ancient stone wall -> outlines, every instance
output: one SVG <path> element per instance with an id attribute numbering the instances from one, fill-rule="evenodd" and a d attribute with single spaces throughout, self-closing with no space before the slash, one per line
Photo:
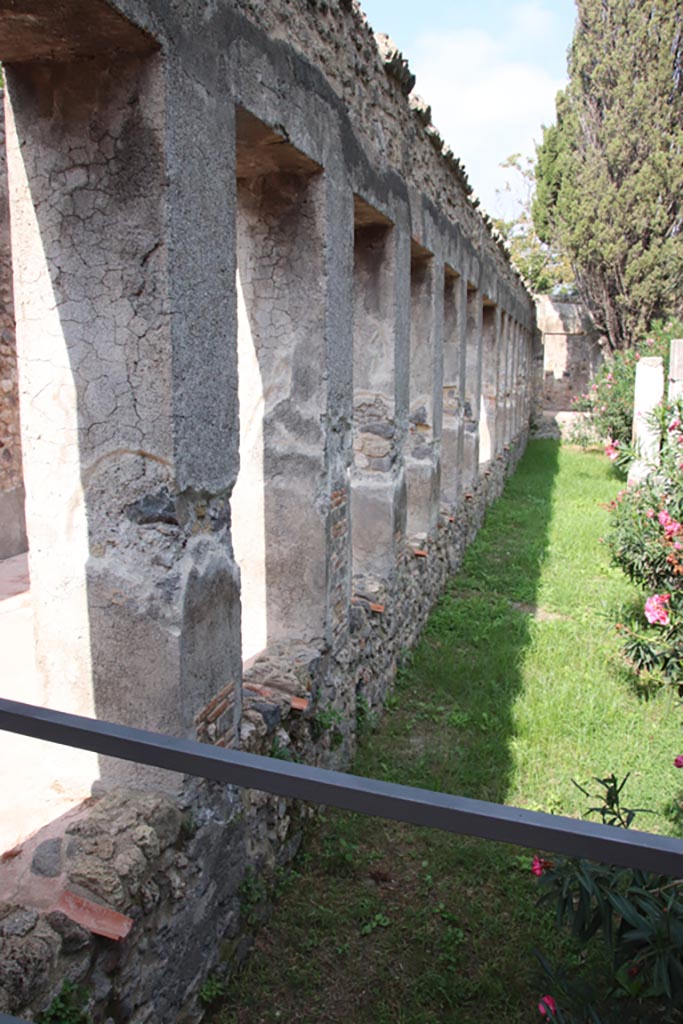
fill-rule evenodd
<path id="1" fill-rule="evenodd" d="M 182 799 L 119 788 L 68 816 L 44 838 L 41 832 L 0 869 L 0 896 L 14 885 L 12 897 L 0 899 L 0 1012 L 19 1013 L 29 1019 L 56 997 L 66 979 L 81 986 L 96 1024 L 150 1024 L 157 1021 L 198 1021 L 203 1015 L 198 993 L 207 974 L 226 982 L 253 946 L 254 930 L 270 914 L 269 886 L 298 850 L 312 807 L 256 791 L 237 791 L 213 784 L 187 783 Z M 351 606 L 351 670 L 357 687 L 353 708 L 330 716 L 330 657 L 318 647 L 295 642 L 275 644 L 245 672 L 240 737 L 243 751 L 328 766 L 346 763 L 348 726 L 360 729 L 378 715 L 393 683 L 399 658 L 416 642 L 432 602 L 459 566 L 468 542 L 475 536 L 489 503 L 497 497 L 523 450 L 523 438 L 495 460 L 457 517 L 442 517 L 429 554 L 405 548 L 394 580 L 402 599 L 386 581 L 360 580 Z M 227 686 L 197 715 L 198 738 L 223 747 L 235 744 L 231 686 Z M 117 941 L 107 937 L 122 927 L 127 937 Z"/>
<path id="2" fill-rule="evenodd" d="M 545 411 L 554 413 L 571 410 L 573 399 L 586 392 L 603 360 L 603 356 L 596 333 L 585 310 L 580 303 L 559 301 L 546 296 L 539 296 L 537 300 L 538 327 L 541 334 L 543 349 L 543 371 L 542 406 Z"/>
<path id="3" fill-rule="evenodd" d="M 0 105 L 0 559 L 7 558 L 26 550 L 27 544 L 24 509 L 24 492 L 22 468 L 16 344 L 12 291 L 12 276 L 5 148 L 4 116 Z M 0 103 L 3 97 L 0 89 Z"/>
<path id="4" fill-rule="evenodd" d="M 405 64 L 386 39 L 375 40 L 356 3 L 215 1 L 115 0 L 78 0 L 28 0 L 24 8 L 0 11 L 0 59 L 7 61 L 9 182 L 12 207 L 28 516 L 41 669 L 49 704 L 208 742 L 335 767 L 349 766 L 359 718 L 380 711 L 403 652 L 415 643 L 438 596 L 526 443 L 536 367 L 534 304 L 470 197 L 461 167 L 431 126 L 425 104 L 408 98 L 413 81 Z M 61 836 L 58 885 L 132 920 L 131 932 L 113 951 L 99 940 L 64 937 L 70 925 L 11 900 L 0 921 L 12 952 L 0 986 L 0 1008 L 26 1014 L 48 1005 L 68 967 L 89 986 L 94 1020 L 132 1023 L 199 1017 L 196 992 L 210 967 L 227 975 L 246 949 L 239 891 L 249 874 L 287 862 L 299 843 L 303 810 L 283 800 L 146 774 L 102 759 L 99 792 L 112 790 Z M 123 781 L 166 790 L 166 796 L 133 796 L 110 787 Z"/>

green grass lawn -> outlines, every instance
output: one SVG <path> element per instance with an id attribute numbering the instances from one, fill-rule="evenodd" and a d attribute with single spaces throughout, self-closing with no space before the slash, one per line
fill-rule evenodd
<path id="1" fill-rule="evenodd" d="M 562 448 L 552 441 L 535 441 L 488 517 L 462 568 L 434 612 L 420 644 L 399 679 L 379 728 L 362 743 L 353 769 L 357 773 L 448 792 L 578 816 L 587 802 L 570 780 L 586 782 L 594 775 L 631 773 L 624 803 L 658 812 L 638 819 L 640 827 L 672 833 L 676 827 L 667 808 L 680 793 L 672 757 L 683 749 L 679 719 L 665 690 L 646 700 L 621 662 L 614 624 L 623 608 L 641 599 L 619 571 L 611 568 L 599 539 L 607 524 L 605 505 L 621 487 L 604 456 Z M 548 989 L 532 952 L 540 948 L 552 962 L 578 963 L 584 954 L 554 928 L 551 910 L 537 908 L 530 851 L 331 811 L 310 833 L 292 871 L 280 880 L 274 915 L 258 935 L 253 956 L 211 1019 L 216 1024 L 324 1024 L 481 1024 L 487 1020 L 512 1024 L 538 1020 L 537 999 Z"/>

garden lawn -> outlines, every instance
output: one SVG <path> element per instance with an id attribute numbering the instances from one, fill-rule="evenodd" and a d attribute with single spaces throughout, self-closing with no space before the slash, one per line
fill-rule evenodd
<path id="1" fill-rule="evenodd" d="M 611 568 L 599 539 L 606 527 L 606 506 L 621 486 L 604 456 L 559 447 L 554 441 L 533 441 L 503 496 L 492 508 L 457 577 L 433 613 L 422 641 L 401 673 L 381 724 L 362 741 L 354 766 L 356 773 L 469 796 L 579 816 L 588 802 L 570 780 L 589 783 L 592 775 L 632 773 L 623 799 L 627 806 L 651 808 L 658 813 L 637 818 L 642 828 L 675 833 L 675 799 L 681 786 L 672 759 L 682 748 L 679 718 L 666 690 L 645 699 L 621 661 L 615 624 L 624 608 L 642 600 L 618 570 Z M 526 1022 L 538 1019 L 537 999 L 549 989 L 532 951 L 540 948 L 551 962 L 579 963 L 585 955 L 554 927 L 552 911 L 537 907 L 530 851 L 330 810 L 308 835 L 292 870 L 277 877 L 275 910 L 243 972 L 208 1016 L 214 1024 L 481 1024 L 485 1021 Z M 258 889 L 254 896 L 246 912 L 259 917 Z M 588 971 L 600 972 L 599 959 L 588 958 Z"/>

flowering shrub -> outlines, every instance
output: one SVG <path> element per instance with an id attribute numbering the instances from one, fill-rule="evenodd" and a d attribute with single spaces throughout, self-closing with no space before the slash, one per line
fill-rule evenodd
<path id="1" fill-rule="evenodd" d="M 665 375 L 668 375 L 669 352 L 671 338 L 683 337 L 683 323 L 677 319 L 668 322 L 658 321 L 653 324 L 650 335 L 635 348 L 616 352 L 611 360 L 602 366 L 588 392 L 573 399 L 575 409 L 590 412 L 595 431 L 608 445 L 607 455 L 614 461 L 618 461 L 619 445 L 630 445 L 632 434 L 636 367 L 639 359 L 644 356 L 661 356 L 664 361 Z"/>
<path id="2" fill-rule="evenodd" d="M 531 872 L 538 877 L 542 890 L 540 902 L 554 905 L 558 923 L 568 925 L 583 948 L 596 937 L 602 938 L 609 959 L 610 979 L 606 992 L 599 993 L 563 968 L 554 970 L 542 955 L 537 956 L 552 985 L 553 995 L 542 997 L 538 1005 L 540 1017 L 563 1024 L 605 1024 L 609 1021 L 679 1021 L 683 1000 L 683 883 L 635 869 L 615 867 L 572 858 L 559 857 L 553 864 L 536 855 Z M 613 774 L 605 779 L 594 779 L 602 788 L 597 805 L 588 810 L 606 823 L 628 829 L 640 809 L 628 809 L 621 804 L 622 792 L 628 776 L 619 782 Z"/>
<path id="3" fill-rule="evenodd" d="M 683 684 L 683 411 L 680 401 L 671 405 L 662 405 L 654 415 L 661 441 L 660 463 L 640 486 L 621 491 L 611 506 L 613 511 L 610 533 L 607 539 L 613 561 L 644 591 L 643 617 L 620 626 L 626 655 L 638 671 L 647 671 L 677 685 Z"/>
<path id="4" fill-rule="evenodd" d="M 597 996 L 563 970 L 554 971 L 539 957 L 553 988 L 554 1009 L 542 1015 L 561 1024 L 602 1024 L 615 1020 L 683 1020 L 683 883 L 637 870 L 599 865 L 583 860 L 559 858 L 552 866 L 537 856 L 531 868 L 544 890 L 543 899 L 555 904 L 558 921 L 567 924 L 582 945 L 600 935 L 610 959 L 612 986 L 606 996 Z M 683 402 L 663 404 L 654 413 L 652 422 L 659 432 L 659 461 L 640 485 L 623 489 L 611 504 L 612 513 L 608 544 L 613 560 L 644 593 L 640 610 L 632 622 L 618 624 L 627 657 L 639 672 L 647 671 L 653 679 L 673 684 L 679 697 L 683 697 Z M 640 809 L 627 809 L 620 804 L 623 785 L 614 775 L 596 780 L 602 788 L 601 802 L 589 809 L 607 824 L 628 828 Z M 629 437 L 617 435 L 613 419 L 606 448 L 607 456 L 623 467 L 633 455 Z M 672 758 L 675 768 L 683 768 L 683 753 Z"/>
<path id="5" fill-rule="evenodd" d="M 683 1021 L 683 882 L 641 871 L 561 857 L 553 864 L 536 855 L 531 868 L 544 891 L 540 901 L 554 904 L 558 923 L 567 924 L 582 946 L 601 936 L 611 966 L 609 991 L 600 993 L 563 968 L 555 970 L 539 955 L 554 995 L 542 998 L 537 1007 L 542 1018 L 564 1024 L 651 1021 Z M 655 679 L 672 683 L 683 699 L 683 401 L 668 405 L 663 403 L 652 416 L 659 433 L 659 459 L 647 478 L 636 487 L 624 488 L 611 504 L 612 513 L 608 544 L 613 561 L 644 591 L 641 609 L 633 622 L 616 625 L 625 640 L 625 653 L 637 670 L 653 673 Z M 593 402 L 602 421 L 607 457 L 623 468 L 634 455 L 630 442 L 630 426 L 619 425 L 618 402 L 597 406 L 602 387 L 609 395 L 618 387 L 613 365 L 595 385 Z M 606 825 L 629 828 L 640 809 L 623 808 L 620 797 L 625 783 L 612 775 L 596 780 L 602 788 L 601 800 L 587 812 L 599 815 Z M 624 384 L 630 371 L 627 352 L 619 362 L 620 386 Z M 644 343 L 650 354 L 658 354 L 654 338 Z M 675 768 L 683 768 L 683 753 L 672 758 Z M 673 333 L 683 335 L 682 324 L 673 324 Z M 638 353 L 632 355 L 634 372 Z"/>

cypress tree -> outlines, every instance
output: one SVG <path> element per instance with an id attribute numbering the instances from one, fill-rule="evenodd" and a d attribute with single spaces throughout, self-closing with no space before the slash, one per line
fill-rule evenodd
<path id="1" fill-rule="evenodd" d="M 683 8 L 680 0 L 577 0 L 578 18 L 569 57 L 569 85 L 557 98 L 557 124 L 545 129 L 536 167 L 537 191 L 533 207 L 534 224 L 540 238 L 565 250 L 571 262 L 579 291 L 612 349 L 627 348 L 645 334 L 654 319 L 681 314 L 683 307 Z"/>

